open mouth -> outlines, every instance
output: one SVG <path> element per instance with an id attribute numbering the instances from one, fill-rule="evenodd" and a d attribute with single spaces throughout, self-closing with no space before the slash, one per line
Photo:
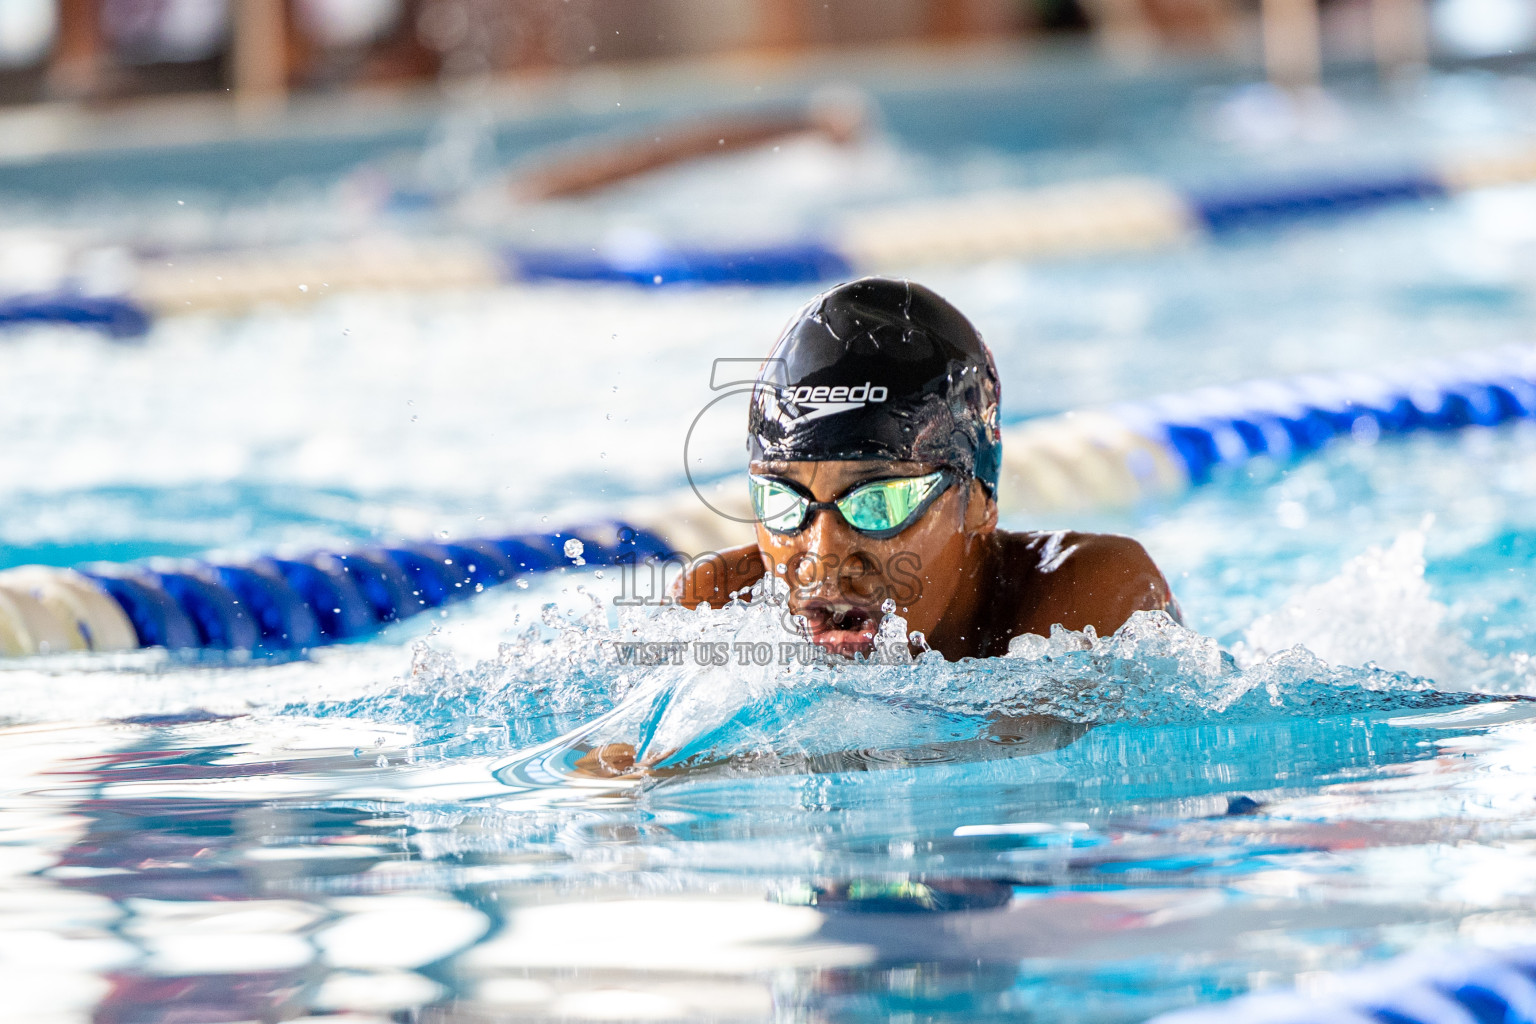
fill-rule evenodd
<path id="1" fill-rule="evenodd" d="M 872 651 L 879 618 L 874 609 L 842 602 L 811 601 L 798 611 L 805 619 L 813 642 L 834 653 L 845 656 L 857 654 L 869 655 Z"/>

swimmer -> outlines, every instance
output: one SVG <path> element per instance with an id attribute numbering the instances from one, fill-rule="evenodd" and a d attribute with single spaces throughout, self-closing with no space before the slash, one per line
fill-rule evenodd
<path id="1" fill-rule="evenodd" d="M 751 400 L 747 443 L 757 542 L 695 561 L 674 587 L 674 598 L 690 609 L 705 601 L 717 608 L 773 571 L 787 583 L 787 603 L 814 643 L 839 656 L 870 655 L 886 600 L 906 620 L 915 649 L 927 647 L 950 659 L 1002 656 L 1013 638 L 1028 633 L 1048 636 L 1053 625 L 1109 635 L 1137 611 L 1162 611 L 1180 617 L 1166 580 L 1141 545 L 1127 537 L 1067 531 L 1013 532 L 998 529 L 997 487 L 1001 462 L 998 376 L 990 353 L 972 324 L 948 302 L 921 284 L 867 277 L 832 289 L 814 299 L 793 318 L 763 365 Z"/>

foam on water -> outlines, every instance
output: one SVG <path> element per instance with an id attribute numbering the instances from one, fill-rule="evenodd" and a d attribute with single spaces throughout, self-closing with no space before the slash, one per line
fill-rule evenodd
<path id="1" fill-rule="evenodd" d="M 1400 535 L 1388 548 L 1373 547 L 1345 565 L 1339 575 L 1290 598 L 1279 610 L 1262 616 L 1247 628 L 1237 656 L 1250 663 L 1271 653 L 1302 644 L 1322 658 L 1344 664 L 1379 663 L 1423 676 L 1452 678 L 1475 652 L 1448 627 L 1448 607 L 1432 598 L 1425 578 L 1425 533 L 1413 530 Z"/>
<path id="2" fill-rule="evenodd" d="M 423 746 L 462 750 L 458 737 L 470 722 L 549 766 L 552 749 L 568 773 L 589 749 L 627 743 L 638 762 L 655 770 L 718 764 L 790 770 L 845 766 L 835 758 L 851 751 L 884 751 L 890 763 L 975 759 L 1041 751 L 1072 741 L 1088 726 L 1249 721 L 1441 707 L 1483 698 L 1442 692 L 1429 680 L 1369 665 L 1330 664 L 1302 645 L 1285 646 L 1271 652 L 1249 645 L 1241 665 L 1213 639 L 1178 625 L 1162 613 L 1140 613 L 1111 637 L 1056 629 L 1050 637 L 1020 636 L 1003 658 L 948 663 L 935 653 L 908 655 L 902 619 L 889 614 L 881 625 L 881 649 L 897 655 L 865 662 L 814 663 L 800 637 L 786 631 L 783 606 L 759 592 L 752 603 L 734 602 L 721 609 L 617 609 L 610 615 L 594 594 L 585 613 L 567 616 L 551 604 L 493 657 L 462 668 L 456 655 L 426 640 L 416 643 L 410 674 L 382 691 L 348 700 L 291 705 L 288 714 L 353 717 L 411 726 Z M 672 645 L 675 664 L 639 665 L 622 657 L 627 644 Z M 1312 633 L 1313 643 L 1348 651 L 1357 626 L 1346 619 Z M 1412 621 L 1393 627 L 1389 618 L 1358 644 L 1360 651 L 1400 627 L 1399 644 L 1416 631 Z M 1332 587 L 1370 597 L 1352 565 Z M 1255 624 L 1255 637 L 1280 637 L 1283 613 Z M 755 664 L 744 653 L 754 648 L 772 651 L 771 664 Z M 711 649 L 729 663 L 708 664 Z"/>

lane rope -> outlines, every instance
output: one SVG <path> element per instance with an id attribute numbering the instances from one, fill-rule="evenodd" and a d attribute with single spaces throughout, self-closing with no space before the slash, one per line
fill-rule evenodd
<path id="1" fill-rule="evenodd" d="M 1175 495 L 1263 457 L 1288 464 L 1341 440 L 1371 443 L 1387 437 L 1500 425 L 1509 421 L 1536 417 L 1536 347 L 1511 347 L 1381 371 L 1302 375 L 1288 379 L 1255 381 L 1036 419 L 1005 430 L 999 500 L 1003 513 L 1126 506 Z"/>
<path id="2" fill-rule="evenodd" d="M 118 340 L 141 336 L 155 314 L 237 309 L 263 303 L 298 303 L 347 290 L 414 290 L 483 288 L 510 281 L 627 283 L 644 287 L 809 285 L 930 264 L 958 264 L 996 259 L 1040 259 L 1157 248 L 1315 219 L 1336 218 L 1391 205 L 1439 200 L 1469 190 L 1536 181 L 1536 147 L 1516 147 L 1446 158 L 1426 166 L 1326 175 L 1229 187 L 1189 189 L 1151 178 L 1128 176 L 930 199 L 846 213 L 821 235 L 769 245 L 715 248 L 657 242 L 637 250 L 541 248 L 466 240 L 375 237 L 344 244 L 317 244 L 251 252 L 190 254 L 139 260 L 130 294 L 114 297 L 87 296 L 66 288 L 51 293 L 0 298 L 0 328 L 37 323 L 70 323 L 93 327 Z"/>
<path id="3" fill-rule="evenodd" d="M 1304 996 L 1294 991 L 1254 995 L 1155 1017 L 1147 1024 L 1372 1024 L 1474 1024 L 1497 1021 L 1506 1024 L 1536 1024 L 1536 946 L 1496 951 L 1460 949 L 1408 955 L 1383 965 L 1329 977 L 1326 994 Z"/>
<path id="4" fill-rule="evenodd" d="M 651 532 L 621 522 L 552 533 L 454 541 L 361 546 L 350 550 L 312 552 L 290 557 L 262 557 L 241 561 L 154 558 L 135 563 L 92 563 L 73 569 L 30 565 L 0 572 L 0 654 L 13 657 L 72 651 L 117 651 L 156 647 L 185 651 L 241 652 L 263 657 L 299 656 L 312 648 L 366 638 L 391 624 L 468 599 L 485 590 L 567 565 L 637 564 L 672 554 L 669 545 Z"/>

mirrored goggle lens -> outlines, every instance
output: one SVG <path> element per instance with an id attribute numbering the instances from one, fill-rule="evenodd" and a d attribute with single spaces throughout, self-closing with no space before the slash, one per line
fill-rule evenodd
<path id="1" fill-rule="evenodd" d="M 750 480 L 750 490 L 755 514 L 760 522 L 771 531 L 782 532 L 793 532 L 803 525 L 808 504 L 804 497 L 781 483 L 774 480 L 752 476 Z"/>
<path id="2" fill-rule="evenodd" d="M 940 471 L 920 477 L 902 478 L 879 481 L 860 487 L 837 501 L 837 507 L 847 522 L 858 531 L 877 533 L 899 530 L 909 524 L 922 510 L 924 503 L 938 488 L 944 474 Z"/>

